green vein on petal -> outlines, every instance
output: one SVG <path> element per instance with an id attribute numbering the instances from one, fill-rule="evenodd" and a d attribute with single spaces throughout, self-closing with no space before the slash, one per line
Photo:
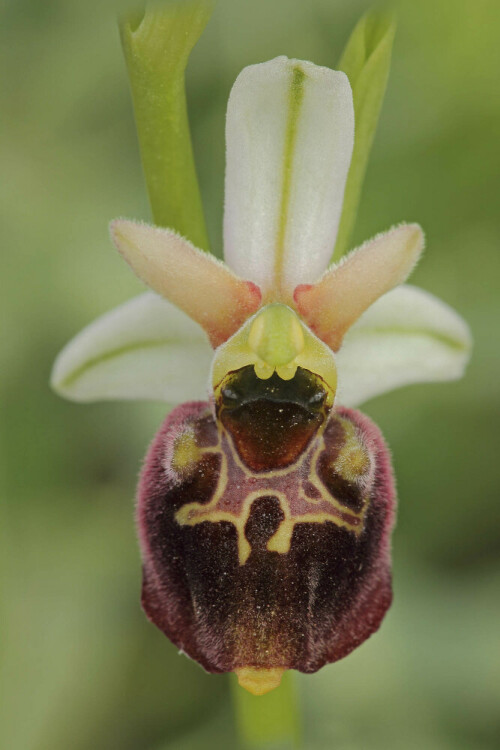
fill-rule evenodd
<path id="1" fill-rule="evenodd" d="M 164 340 L 156 340 L 139 342 L 107 351 L 99 356 L 88 360 L 64 378 L 58 384 L 59 389 L 69 387 L 74 384 L 88 371 L 96 367 L 105 362 L 130 353 L 135 351 L 144 350 L 171 345 L 178 342 Z"/>
<path id="2" fill-rule="evenodd" d="M 371 335 L 395 335 L 414 336 L 421 336 L 432 339 L 449 347 L 458 351 L 466 352 L 469 348 L 469 344 L 441 333 L 424 328 L 407 328 L 403 326 L 388 326 L 386 327 L 369 327 L 357 329 L 353 328 L 349 335 L 349 339 L 364 338 Z"/>
<path id="3" fill-rule="evenodd" d="M 341 213 L 343 193 L 351 156 L 354 132 L 354 114 L 351 89 L 346 75 L 305 61 L 279 57 L 273 60 L 245 68 L 237 78 L 229 98 L 226 122 L 226 163 L 224 225 L 224 259 L 229 266 L 239 277 L 251 280 L 261 288 L 264 300 L 290 303 L 293 292 L 298 284 L 313 283 L 323 274 L 330 259 Z"/>
<path id="4" fill-rule="evenodd" d="M 418 383 L 452 381 L 461 377 L 469 359 L 472 345 L 471 333 L 465 321 L 449 306 L 431 294 L 410 285 L 402 285 L 389 292 L 372 305 L 349 331 L 337 356 L 337 364 L 339 375 L 338 402 L 348 406 L 358 406 L 369 399 L 399 387 Z"/>
<path id="5" fill-rule="evenodd" d="M 67 344 L 55 361 L 50 382 L 54 390 L 67 398 L 80 402 L 116 399 L 141 399 L 166 401 L 172 403 L 206 397 L 207 380 L 213 353 L 206 336 L 198 325 L 173 305 L 148 291 L 98 318 Z"/>
<path id="6" fill-rule="evenodd" d="M 284 259 L 284 245 L 289 209 L 290 197 L 293 173 L 293 166 L 295 147 L 297 138 L 298 124 L 304 96 L 304 82 L 307 74 L 297 65 L 292 70 L 292 75 L 289 94 L 289 105 L 283 159 L 283 176 L 281 202 L 279 224 L 276 245 L 274 274 L 275 278 L 275 287 L 279 289 Z"/>

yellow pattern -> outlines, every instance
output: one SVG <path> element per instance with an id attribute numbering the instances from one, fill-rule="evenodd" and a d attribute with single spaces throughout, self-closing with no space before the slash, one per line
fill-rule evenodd
<path id="1" fill-rule="evenodd" d="M 196 442 L 195 433 L 191 430 L 186 430 L 179 435 L 176 439 L 174 445 L 172 461 L 172 466 L 175 471 L 182 472 L 191 468 L 194 464 L 198 462 L 201 456 L 201 452 Z"/>
<path id="2" fill-rule="evenodd" d="M 330 521 L 341 527 L 345 528 L 357 535 L 361 534 L 367 507 L 366 498 L 361 511 L 356 512 L 343 505 L 330 493 L 321 480 L 317 471 L 317 462 L 320 454 L 326 448 L 322 432 L 294 465 L 275 471 L 258 473 L 252 472 L 244 465 L 239 457 L 229 434 L 219 424 L 219 443 L 216 447 L 199 449 L 199 454 L 218 454 L 221 460 L 217 487 L 209 503 L 203 504 L 197 502 L 187 503 L 178 510 L 175 517 L 179 524 L 192 526 L 207 521 L 215 523 L 225 521 L 232 523 L 237 529 L 239 565 L 244 565 L 250 556 L 251 548 L 244 531 L 251 512 L 252 503 L 259 498 L 270 496 L 277 498 L 284 517 L 276 531 L 267 542 L 267 549 L 282 554 L 289 552 L 294 528 L 297 523 L 320 523 Z M 236 512 L 219 507 L 228 487 L 229 476 L 227 450 L 230 454 L 235 466 L 242 472 L 249 485 L 259 484 L 256 489 L 248 491 Z M 297 472 L 298 500 L 306 503 L 312 510 L 293 514 L 286 494 L 275 486 L 272 480 L 290 472 Z M 315 500 L 305 494 L 302 486 L 300 470 L 306 462 L 311 462 L 307 478 L 321 496 Z M 353 449 L 353 440 L 357 445 L 360 456 L 363 451 L 355 437 L 354 429 L 348 442 Z M 330 506 L 331 510 L 314 510 L 314 506 L 325 502 Z M 345 457 L 340 452 L 339 458 L 345 465 Z M 369 463 L 369 457 L 364 453 L 365 458 Z"/>

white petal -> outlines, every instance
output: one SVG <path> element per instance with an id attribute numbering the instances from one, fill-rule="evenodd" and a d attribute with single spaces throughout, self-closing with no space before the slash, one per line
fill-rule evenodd
<path id="1" fill-rule="evenodd" d="M 351 88 L 345 74 L 305 62 L 279 57 L 269 62 L 245 68 L 236 80 L 229 99 L 226 128 L 227 150 L 224 229 L 224 249 L 226 262 L 237 274 L 258 283 L 266 297 L 288 301 L 296 284 L 315 281 L 325 270 L 333 252 L 340 216 L 346 179 L 352 152 L 354 129 L 354 117 Z"/>
<path id="2" fill-rule="evenodd" d="M 337 403 L 349 406 L 356 406 L 369 399 L 392 389 L 412 383 L 453 380 L 461 377 L 470 355 L 471 337 L 467 324 L 452 308 L 429 293 L 409 285 L 403 285 L 387 293 L 369 308 L 347 334 L 342 347 L 336 357 L 338 372 L 338 388 Z"/>
<path id="3" fill-rule="evenodd" d="M 198 325 L 173 305 L 154 294 L 148 292 L 122 305 L 97 319 L 72 340 L 61 352 L 55 362 L 51 378 L 52 387 L 63 396 L 76 401 L 88 401 L 114 399 L 145 399 L 166 401 L 173 404 L 185 400 L 206 399 L 209 370 L 213 353 L 206 336 Z"/>

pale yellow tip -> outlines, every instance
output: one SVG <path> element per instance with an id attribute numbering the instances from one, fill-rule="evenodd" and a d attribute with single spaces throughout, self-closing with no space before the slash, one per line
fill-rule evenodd
<path id="1" fill-rule="evenodd" d="M 262 695 L 274 689 L 280 685 L 283 674 L 285 670 L 282 668 L 269 668 L 271 669 L 245 667 L 247 668 L 236 669 L 235 672 L 238 679 L 239 685 L 254 695 Z"/>

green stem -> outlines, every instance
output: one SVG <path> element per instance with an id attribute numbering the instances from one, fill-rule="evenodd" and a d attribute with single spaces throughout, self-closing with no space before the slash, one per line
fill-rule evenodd
<path id="1" fill-rule="evenodd" d="M 185 92 L 185 70 L 191 50 L 198 40 L 211 14 L 212 4 L 209 0 L 194 1 L 147 7 L 142 17 L 128 16 L 120 24 L 121 38 L 129 75 L 142 162 L 154 220 L 156 224 L 172 228 L 192 241 L 197 247 L 208 250 L 208 242 L 190 135 Z"/>
<path id="2" fill-rule="evenodd" d="M 292 750 L 300 747 L 300 713 L 293 673 L 289 670 L 283 674 L 281 685 L 277 688 L 262 696 L 254 696 L 238 685 L 236 677 L 231 674 L 231 682 L 237 730 L 241 741 L 241 750 Z"/>
<path id="3" fill-rule="evenodd" d="M 368 161 L 388 80 L 395 29 L 395 22 L 392 16 L 375 11 L 369 11 L 359 21 L 350 37 L 337 67 L 347 74 L 352 88 L 355 117 L 355 136 L 353 153 L 345 190 L 343 208 L 334 254 L 332 260 L 336 263 L 348 249 L 357 212 Z"/>

